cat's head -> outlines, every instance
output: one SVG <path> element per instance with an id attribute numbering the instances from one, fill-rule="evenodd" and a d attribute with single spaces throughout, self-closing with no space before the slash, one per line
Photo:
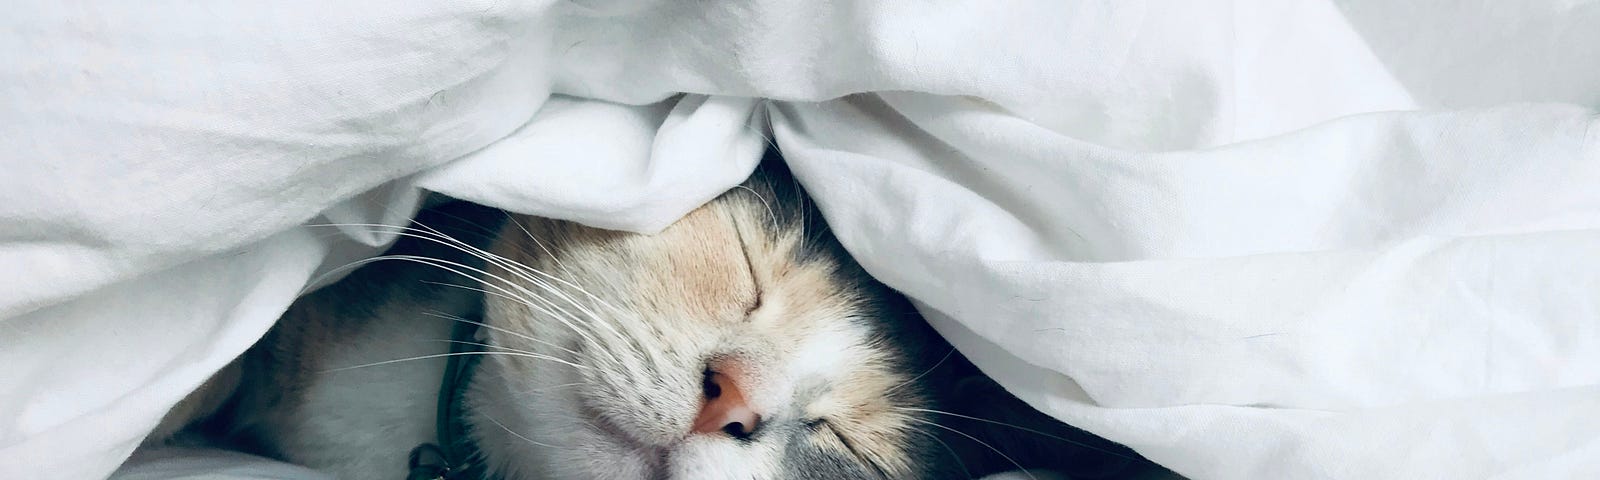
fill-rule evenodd
<path id="1" fill-rule="evenodd" d="M 979 442 L 995 444 L 993 425 L 963 417 L 990 417 L 981 410 L 1021 406 L 1002 391 L 984 404 L 962 399 L 960 387 L 977 373 L 921 320 L 902 297 L 872 279 L 843 251 L 782 165 L 768 160 L 747 183 L 696 210 L 657 235 L 641 235 L 596 229 L 569 222 L 519 216 L 505 227 L 493 251 L 518 265 L 495 265 L 485 282 L 486 341 L 510 355 L 491 355 L 479 366 L 468 395 L 468 419 L 476 442 L 491 468 L 507 478 L 604 479 L 733 479 L 968 478 L 1028 458 L 1020 451 L 1001 462 Z M 1065 459 L 1072 445 L 1014 430 L 1010 434 Z M 1024 428 L 1066 430 L 1062 424 Z"/>

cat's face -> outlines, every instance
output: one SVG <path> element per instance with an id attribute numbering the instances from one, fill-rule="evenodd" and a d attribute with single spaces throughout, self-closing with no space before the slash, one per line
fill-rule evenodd
<path id="1" fill-rule="evenodd" d="M 520 217 L 501 234 L 495 252 L 528 268 L 495 268 L 486 283 L 486 338 L 501 351 L 522 353 L 490 356 L 481 364 L 468 394 L 469 424 L 491 467 L 508 478 L 702 479 L 921 478 L 940 449 L 921 375 L 926 371 L 928 353 L 907 345 L 924 339 L 899 325 L 916 319 L 845 256 L 816 219 L 794 204 L 793 192 L 755 180 L 697 210 L 659 234 L 647 236 L 597 230 L 566 222 Z"/>

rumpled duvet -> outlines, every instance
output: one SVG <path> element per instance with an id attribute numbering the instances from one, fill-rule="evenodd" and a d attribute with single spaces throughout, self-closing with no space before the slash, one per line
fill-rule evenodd
<path id="1" fill-rule="evenodd" d="M 1010 391 L 1046 413 L 1127 446 L 1193 479 L 1592 478 L 1600 475 L 1600 92 L 1600 2 L 1585 0 L 1466 1 L 1306 0 L 1185 1 L 991 0 L 684 1 L 674 0 L 147 2 L 20 0 L 0 14 L 0 478 L 89 479 L 112 476 L 168 408 L 256 340 L 295 297 L 336 267 L 380 252 L 391 236 L 333 224 L 404 224 L 427 192 L 613 229 L 651 233 L 744 179 L 769 143 L 778 146 L 847 249 L 876 277 L 913 298 L 935 327 Z"/>

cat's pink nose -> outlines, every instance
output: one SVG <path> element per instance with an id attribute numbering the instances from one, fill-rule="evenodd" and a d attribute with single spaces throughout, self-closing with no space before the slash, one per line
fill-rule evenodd
<path id="1" fill-rule="evenodd" d="M 713 372 L 706 377 L 704 385 L 705 401 L 690 431 L 696 434 L 714 434 L 722 432 L 737 438 L 747 438 L 756 431 L 761 421 L 760 415 L 751 408 L 733 377 L 720 373 Z"/>

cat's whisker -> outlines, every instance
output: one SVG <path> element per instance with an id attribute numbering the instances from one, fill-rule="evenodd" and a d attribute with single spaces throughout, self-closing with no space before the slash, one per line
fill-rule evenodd
<path id="1" fill-rule="evenodd" d="M 900 389 L 917 381 L 935 370 L 944 364 L 957 350 L 952 346 L 951 349 L 932 366 L 920 374 L 885 391 L 884 396 L 895 392 Z"/>
<path id="2" fill-rule="evenodd" d="M 515 294 L 501 285 L 488 281 L 484 281 L 455 269 L 450 266 L 458 267 L 474 271 L 517 288 L 530 296 L 537 297 L 533 292 L 497 276 L 476 268 L 457 263 L 429 257 L 425 257 L 405 255 L 395 255 L 385 257 L 391 259 L 407 260 L 442 269 L 478 281 L 482 284 L 504 293 L 503 297 L 522 303 L 537 311 L 556 318 L 583 338 L 593 344 L 594 340 L 586 335 L 579 329 L 566 320 L 565 317 Z"/>
<path id="3" fill-rule="evenodd" d="M 527 395 L 537 393 L 546 393 L 550 391 L 574 387 L 586 385 L 586 383 L 580 382 L 575 382 L 563 384 L 512 392 L 518 395 Z"/>
<path id="4" fill-rule="evenodd" d="M 572 355 L 576 356 L 577 352 L 565 347 L 554 344 L 547 341 L 541 340 L 529 335 L 516 332 L 484 323 L 466 319 L 459 316 L 429 311 L 418 312 L 423 315 L 469 324 L 488 329 L 500 332 L 530 341 L 546 345 L 566 352 Z M 462 286 L 461 288 L 466 288 L 479 291 L 488 294 L 485 290 Z"/>
<path id="5" fill-rule="evenodd" d="M 588 419 L 574 413 L 557 410 L 541 411 L 536 418 L 547 426 L 556 425 L 555 421 L 569 423 L 573 426 L 595 429 L 595 425 Z M 486 416 L 488 411 L 498 411 L 502 408 L 506 408 L 512 411 L 525 408 L 526 404 L 520 402 L 515 398 L 505 398 L 507 399 L 486 402 L 482 405 L 497 407 L 483 411 Z M 563 433 L 572 433 L 567 429 L 558 428 L 549 430 L 549 435 L 557 435 Z"/>
<path id="6" fill-rule="evenodd" d="M 761 129 L 746 124 L 742 127 L 754 133 L 762 139 L 771 150 L 780 150 L 774 140 Z M 767 124 L 767 129 L 771 129 L 770 122 L 770 116 L 766 116 Z"/>
<path id="7" fill-rule="evenodd" d="M 529 273 L 536 274 L 549 280 L 557 282 L 564 286 L 574 289 L 590 299 L 608 308 L 615 310 L 619 310 L 616 306 L 611 304 L 600 297 L 593 294 L 586 289 L 574 282 L 551 274 L 536 268 L 527 265 L 512 261 L 496 254 L 492 254 L 510 264 L 525 270 Z M 551 259 L 556 261 L 559 268 L 567 269 L 553 255 Z M 567 274 L 572 275 L 570 271 Z"/>
<path id="8" fill-rule="evenodd" d="M 537 446 L 553 449 L 559 449 L 570 448 L 568 447 L 559 447 L 533 440 L 515 431 L 508 427 L 498 420 L 487 415 L 483 417 L 488 420 L 508 433 L 524 441 Z"/>
<path id="9" fill-rule="evenodd" d="M 619 336 L 623 335 L 593 311 L 554 285 L 538 279 L 532 278 L 525 273 L 518 273 L 519 276 L 548 293 L 553 294 L 570 305 L 588 317 L 583 321 L 592 321 L 606 328 L 611 334 Z M 553 308 L 557 308 L 568 315 L 572 315 L 576 321 L 579 317 L 560 307 L 552 300 L 540 297 L 544 301 L 550 303 Z M 518 265 L 519 268 L 544 275 L 544 273 L 525 265 Z"/>
<path id="10" fill-rule="evenodd" d="M 628 319 L 628 321 L 607 322 L 627 332 L 629 336 L 618 333 L 616 337 L 617 343 L 605 345 L 596 348 L 603 348 L 609 351 L 621 351 L 623 356 L 634 362 L 618 365 L 617 366 L 626 370 L 632 379 L 638 384 L 649 380 L 648 369 L 657 368 L 665 363 L 660 351 L 643 348 L 641 344 L 633 339 L 658 337 L 660 333 L 652 326 L 629 314 L 619 312 L 617 319 Z M 600 322 L 606 321 L 595 318 Z"/>
<path id="11" fill-rule="evenodd" d="M 809 224 L 808 214 L 811 208 L 807 205 L 807 196 L 801 195 L 797 197 L 799 201 L 798 210 L 800 214 L 800 225 L 804 226 Z M 791 187 L 796 191 L 800 191 L 803 190 L 800 184 L 797 176 L 790 176 Z"/>
<path id="12" fill-rule="evenodd" d="M 598 314 L 558 288 L 548 282 L 532 278 L 530 274 L 535 274 L 560 283 L 581 293 L 589 298 L 605 305 L 615 311 L 619 310 L 577 284 L 560 278 L 533 267 L 515 262 L 495 255 L 503 261 L 502 265 L 509 269 L 514 265 L 516 269 L 520 269 L 525 272 L 518 272 L 518 276 L 549 292 L 558 296 L 588 316 L 594 322 L 604 327 L 620 339 L 627 338 L 608 322 L 604 321 Z"/>
<path id="13" fill-rule="evenodd" d="M 553 421 L 557 420 L 568 423 L 575 427 L 583 428 L 593 431 L 601 430 L 588 419 L 578 415 L 561 412 L 545 412 L 540 414 L 540 419 L 544 421 Z M 506 430 L 517 437 L 526 441 L 533 441 L 526 435 L 512 431 L 506 426 L 502 424 L 501 428 Z M 509 407 L 516 408 L 519 406 L 509 401 L 498 401 L 491 404 L 500 407 Z M 485 418 L 497 423 L 502 423 L 487 414 L 483 414 Z M 535 445 L 544 446 L 550 446 L 542 443 L 534 443 Z"/>
<path id="14" fill-rule="evenodd" d="M 545 254 L 545 258 L 549 258 L 551 260 L 570 277 L 576 278 L 576 275 L 548 248 L 519 221 L 516 218 L 512 213 L 503 211 L 507 221 L 514 225 L 525 234 L 528 239 L 534 242 L 537 247 Z"/>
<path id="15" fill-rule="evenodd" d="M 779 231 L 778 218 L 774 210 L 768 202 L 768 200 L 754 189 L 744 185 L 737 185 L 735 188 L 744 190 L 749 192 L 759 200 L 769 215 L 769 219 L 772 224 L 772 229 L 775 231 Z"/>
<path id="16" fill-rule="evenodd" d="M 592 310 L 550 283 L 531 276 L 535 274 L 556 281 L 580 291 L 592 299 L 605 303 L 602 299 L 590 293 L 574 283 L 549 274 L 538 269 L 474 247 L 477 252 L 468 252 L 490 263 L 499 266 L 518 278 L 526 281 L 544 291 L 557 296 L 589 317 L 589 321 L 579 318 L 552 300 L 536 294 L 519 285 L 515 285 L 528 293 L 530 297 L 536 299 L 545 307 L 541 309 L 547 312 L 551 309 L 559 311 L 564 315 L 563 320 L 564 324 L 569 319 L 574 322 L 581 322 L 593 327 L 597 324 L 620 338 L 626 338 L 609 323 L 603 320 Z"/>
<path id="17" fill-rule="evenodd" d="M 532 267 L 466 244 L 434 230 L 434 234 L 445 238 L 455 243 L 446 243 L 430 237 L 412 234 L 407 235 L 442 244 L 469 254 L 505 269 L 514 275 L 548 292 L 555 294 L 588 316 L 588 321 L 578 318 L 551 300 L 528 291 L 524 287 L 516 285 L 539 303 L 523 299 L 514 299 L 551 316 L 556 316 L 565 323 L 572 322 L 585 323 L 592 326 L 597 324 L 619 340 L 619 344 L 632 346 L 633 342 L 626 341 L 627 337 L 617 330 L 613 324 L 602 319 L 598 314 L 548 282 L 533 278 L 532 273 L 569 287 L 614 312 L 623 312 L 619 308 L 577 284 Z M 355 224 L 361 226 L 391 228 L 410 232 L 421 231 L 414 228 L 367 224 Z M 520 228 L 549 255 L 550 251 L 519 223 L 515 224 Z M 615 362 L 622 364 L 609 349 L 602 349 Z M 551 259 L 566 271 L 565 265 L 552 255 Z M 595 344 L 594 339 L 586 338 L 590 344 Z M 562 315 L 555 314 L 552 310 L 560 311 Z M 513 299 L 506 295 L 499 295 L 503 298 Z"/>
<path id="18" fill-rule="evenodd" d="M 549 355 L 507 347 L 500 345 L 478 342 L 447 339 L 432 339 L 431 342 L 476 346 L 484 348 L 490 348 L 499 349 L 495 351 L 531 355 L 535 355 L 539 356 L 554 357 Z"/>
<path id="19" fill-rule="evenodd" d="M 1034 429 L 998 421 L 938 410 L 907 407 L 894 407 L 899 410 L 943 415 L 966 419 L 1010 428 L 1043 436 L 1084 448 L 1130 460 L 1136 459 L 1117 452 L 1092 445 Z"/>
<path id="20" fill-rule="evenodd" d="M 363 223 L 327 223 L 325 224 L 308 224 L 309 227 L 359 227 L 368 228 L 375 232 L 388 233 L 435 243 L 467 254 L 493 264 L 490 253 L 442 233 L 405 226 Z M 384 255 L 349 263 L 324 274 L 309 282 L 307 286 L 316 284 L 326 277 L 353 268 L 362 266 L 377 260 L 402 257 L 426 258 L 446 263 L 443 259 L 410 255 Z M 447 262 L 473 271 L 487 275 L 483 270 L 452 262 Z M 477 277 L 453 270 L 451 271 L 476 281 L 483 281 Z"/>
<path id="21" fill-rule="evenodd" d="M 523 304 L 544 314 L 554 318 L 585 339 L 588 345 L 594 346 L 613 362 L 620 363 L 622 362 L 610 348 L 599 348 L 605 344 L 597 340 L 575 327 L 573 323 L 580 323 L 591 327 L 597 324 L 606 327 L 601 333 L 609 333 L 619 338 L 625 338 L 608 323 L 596 316 L 591 315 L 588 320 L 577 317 L 551 300 L 520 285 L 512 285 L 528 293 L 525 298 L 516 299 Z M 535 283 L 536 287 L 547 290 L 552 290 L 549 286 Z"/>
<path id="22" fill-rule="evenodd" d="M 452 353 L 432 354 L 384 361 L 345 367 L 322 370 L 318 373 L 331 373 L 400 363 L 456 356 L 466 356 L 479 355 L 483 356 L 500 355 L 531 358 L 551 361 L 587 371 L 587 366 L 578 365 L 555 357 L 533 354 L 523 354 L 511 352 L 450 352 Z"/>
<path id="23" fill-rule="evenodd" d="M 487 226 L 481 224 L 468 218 L 448 212 L 446 209 L 440 209 L 436 208 L 431 210 L 432 214 L 446 217 L 460 221 L 472 227 L 486 237 L 493 237 L 497 236 L 499 232 L 499 228 Z M 416 218 L 412 218 L 411 223 L 421 226 L 429 230 L 442 235 L 449 236 L 438 229 L 424 223 Z"/>
<path id="24" fill-rule="evenodd" d="M 473 246 L 417 222 L 427 230 L 411 227 L 406 227 L 383 224 L 357 223 L 336 223 L 308 225 L 308 226 L 359 227 L 378 229 L 391 229 L 400 231 L 389 233 L 428 241 L 448 247 L 476 257 L 486 262 L 500 266 L 517 276 L 564 297 L 572 304 L 582 309 L 582 305 L 572 300 L 564 294 L 556 291 L 545 283 L 531 277 L 523 270 L 532 270 L 545 277 L 556 278 L 548 274 L 510 260 L 498 255 Z M 484 270 L 440 259 L 433 260 L 467 269 L 512 285 L 533 296 L 532 292 L 521 286 L 492 274 Z M 594 342 L 565 319 L 579 320 L 551 301 L 538 297 L 546 306 L 562 311 L 566 316 L 557 318 L 591 342 Z M 364 265 L 366 263 L 357 261 L 335 270 L 331 274 L 348 267 Z M 608 325 L 601 323 L 605 327 L 612 330 L 612 334 L 621 335 Z M 404 256 L 387 256 L 391 258 L 398 258 Z M 540 308 L 547 313 L 548 309 Z M 595 317 L 591 311 L 590 317 Z M 565 283 L 572 283 L 561 280 Z"/>
<path id="25" fill-rule="evenodd" d="M 646 334 L 638 331 L 636 322 L 616 322 L 608 321 L 576 299 L 551 283 L 532 278 L 526 275 L 518 275 L 536 287 L 556 295 L 588 316 L 587 323 L 604 327 L 604 333 L 608 333 L 618 342 L 602 345 L 592 342 L 608 356 L 616 366 L 626 369 L 639 381 L 645 380 L 633 366 L 617 357 L 619 349 L 626 349 L 640 356 L 646 356 L 657 364 L 663 363 L 657 352 L 644 351 L 639 349 L 636 342 L 629 340 Z M 620 310 L 578 285 L 534 268 L 518 264 L 518 267 L 560 283 L 578 291 L 582 294 L 621 314 Z M 617 330 L 617 326 L 629 331 L 635 335 L 630 337 Z M 541 301 L 550 302 L 550 300 L 541 297 Z"/>
<path id="26" fill-rule="evenodd" d="M 575 414 L 553 410 L 539 413 L 537 419 L 545 425 L 554 425 L 557 421 L 584 427 L 593 428 L 593 424 Z M 484 407 L 492 406 L 496 408 L 481 411 L 484 416 L 488 416 L 490 411 L 514 411 L 526 408 L 526 404 L 522 403 L 516 398 L 506 398 L 508 399 L 482 403 Z M 570 431 L 563 429 L 554 429 L 550 434 L 570 433 Z"/>
<path id="27" fill-rule="evenodd" d="M 907 417 L 907 420 L 932 426 L 943 429 L 962 436 L 971 440 L 985 447 L 994 452 L 1009 462 L 1025 475 L 1034 480 L 1039 479 L 1018 462 L 1007 455 L 1002 451 L 992 445 L 964 432 L 933 422 L 912 417 Z"/>
<path id="28" fill-rule="evenodd" d="M 442 266 L 432 262 L 452 263 L 429 257 L 410 255 L 381 255 L 346 263 L 308 281 L 306 286 L 298 295 L 303 296 L 311 286 L 332 275 L 374 263 L 391 260 L 406 260 L 441 269 L 458 275 L 474 281 L 481 281 L 480 279 L 472 275 L 450 268 Z M 473 268 L 462 265 L 464 268 L 481 271 Z"/>
<path id="29" fill-rule="evenodd" d="M 534 281 L 523 273 L 529 273 L 536 274 L 576 290 L 585 296 L 614 311 L 622 311 L 615 306 L 606 301 L 602 298 L 593 294 L 576 283 L 548 273 L 534 267 L 514 261 L 494 253 L 471 247 L 475 250 L 482 253 L 479 257 L 508 269 L 513 270 L 520 270 L 518 277 Z M 544 252 L 547 257 L 570 276 L 575 276 L 572 271 L 523 225 L 507 212 L 508 221 L 515 225 Z M 553 292 L 561 294 L 544 282 L 537 282 L 543 287 L 549 289 Z M 568 297 L 567 301 L 580 308 L 584 307 Z M 593 317 L 598 317 L 592 312 L 587 312 Z"/>
<path id="30" fill-rule="evenodd" d="M 499 276 L 480 269 L 452 261 L 415 255 L 387 255 L 373 258 L 378 259 L 387 259 L 408 260 L 446 270 L 470 278 L 476 278 L 453 268 L 459 268 L 479 273 L 490 279 L 503 283 L 519 290 L 533 298 L 543 301 L 547 304 L 553 303 L 546 299 L 540 298 L 533 292 L 524 287 Z M 572 323 L 566 315 L 558 315 L 547 309 L 529 302 L 524 302 L 529 306 L 555 318 L 572 331 L 592 344 L 598 343 L 584 331 Z M 505 287 L 497 283 L 485 280 L 484 285 L 511 294 Z M 570 316 L 570 312 L 561 311 Z"/>
<path id="31" fill-rule="evenodd" d="M 949 444 L 938 437 L 937 435 L 920 428 L 910 428 L 911 432 L 924 436 L 940 444 L 961 469 L 964 475 L 970 480 L 974 480 L 971 471 L 961 459 L 959 454 Z"/>
<path id="32" fill-rule="evenodd" d="M 296 298 L 304 296 L 317 285 L 333 276 L 359 268 L 368 264 L 384 260 L 382 255 L 360 260 L 353 261 L 332 269 L 320 275 L 308 279 L 300 291 L 296 293 Z"/>
<path id="33" fill-rule="evenodd" d="M 367 228 L 374 232 L 389 233 L 401 236 L 432 242 L 472 256 L 479 259 L 492 264 L 499 264 L 503 262 L 508 266 L 515 266 L 517 262 L 512 262 L 500 256 L 477 247 L 434 229 L 418 221 L 413 221 L 422 228 L 384 224 L 362 223 L 338 223 L 308 224 L 309 227 L 358 227 Z"/>

